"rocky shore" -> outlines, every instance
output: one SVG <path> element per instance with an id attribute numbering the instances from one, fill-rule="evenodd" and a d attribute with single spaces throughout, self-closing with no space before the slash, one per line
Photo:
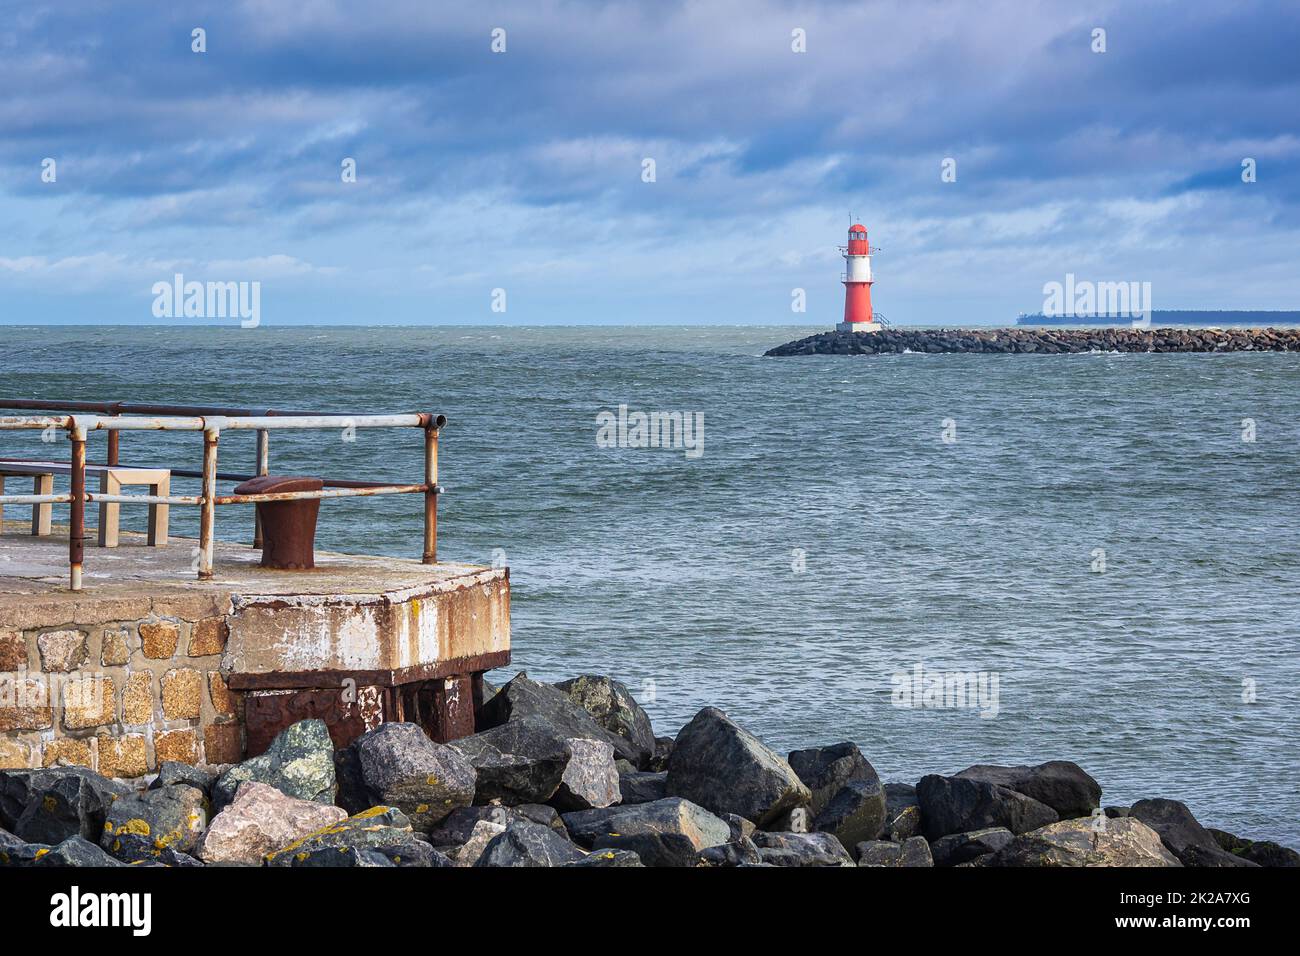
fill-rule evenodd
<path id="1" fill-rule="evenodd" d="M 266 753 L 234 765 L 202 768 L 167 762 L 156 776 L 130 781 L 109 779 L 81 767 L 0 771 L 0 867 L 239 865 L 301 867 L 769 866 L 962 867 L 1045 866 L 1239 867 L 1300 865 L 1300 854 L 1272 842 L 1255 842 L 1201 826 L 1176 799 L 1148 798 L 1127 807 L 1103 806 L 1101 785 L 1073 762 L 1053 761 L 1035 766 L 978 766 L 909 783 L 883 783 L 858 746 L 845 742 L 795 751 L 782 757 L 715 708 L 704 708 L 673 738 L 655 736 L 647 715 L 619 681 L 590 675 L 548 686 L 520 674 L 486 700 L 478 733 L 446 744 L 433 743 L 416 724 L 386 723 L 337 751 L 322 721 L 304 720 L 281 732 Z"/>
<path id="2" fill-rule="evenodd" d="M 765 356 L 820 355 L 854 355 L 914 353 L 959 353 L 1058 354 L 1088 352 L 1206 352 L 1279 351 L 1300 352 L 1300 329 L 1282 328 L 1182 329 L 1178 328 L 1140 329 L 1129 327 L 1096 327 L 1075 329 L 1006 328 L 1002 329 L 914 329 L 889 328 L 873 333 L 826 331 L 770 349 Z"/>

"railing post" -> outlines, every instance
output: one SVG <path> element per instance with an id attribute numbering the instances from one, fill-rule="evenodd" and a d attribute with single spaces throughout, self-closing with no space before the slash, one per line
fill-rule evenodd
<path id="1" fill-rule="evenodd" d="M 82 569 L 84 548 L 86 491 L 85 484 L 86 444 L 86 428 L 74 418 L 70 428 L 71 452 L 71 492 L 69 538 L 70 588 L 73 592 L 82 590 Z"/>
<path id="2" fill-rule="evenodd" d="M 204 450 L 198 576 L 201 581 L 211 579 L 213 575 L 213 559 L 214 547 L 217 456 L 219 433 L 219 428 L 206 428 L 204 432 Z"/>
<path id="3" fill-rule="evenodd" d="M 269 430 L 260 428 L 257 432 L 257 450 L 256 475 L 265 476 L 269 474 Z M 263 536 L 260 518 L 260 511 L 254 507 L 254 516 L 255 520 L 253 546 L 259 549 L 263 547 Z"/>
<path id="4" fill-rule="evenodd" d="M 425 426 L 425 485 L 424 545 L 422 563 L 434 565 L 437 561 L 437 502 L 438 464 L 438 427 L 432 423 Z"/>

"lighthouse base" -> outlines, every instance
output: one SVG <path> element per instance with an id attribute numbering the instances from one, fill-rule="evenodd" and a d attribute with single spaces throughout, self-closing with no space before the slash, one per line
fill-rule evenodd
<path id="1" fill-rule="evenodd" d="M 834 329 L 838 332 L 855 332 L 872 333 L 880 331 L 882 327 L 879 323 L 873 322 L 839 322 Z"/>

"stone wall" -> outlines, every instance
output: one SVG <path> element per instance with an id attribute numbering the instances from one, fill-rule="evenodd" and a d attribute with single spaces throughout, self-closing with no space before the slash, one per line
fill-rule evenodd
<path id="1" fill-rule="evenodd" d="M 134 777 L 156 769 L 165 759 L 193 763 L 228 763 L 242 759 L 242 695 L 229 690 L 219 668 L 226 643 L 228 600 L 198 595 L 42 605 L 38 600 L 0 615 L 0 769 L 50 766 L 61 761 L 90 767 L 107 776 Z"/>

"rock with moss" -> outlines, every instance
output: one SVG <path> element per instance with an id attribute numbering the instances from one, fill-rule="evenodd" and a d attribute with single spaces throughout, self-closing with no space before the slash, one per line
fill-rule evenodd
<path id="1" fill-rule="evenodd" d="M 291 797 L 329 804 L 334 803 L 337 792 L 334 749 L 326 724 L 318 718 L 296 722 L 277 735 L 265 753 L 233 766 L 222 773 L 212 787 L 213 812 L 219 812 L 232 802 L 240 784 L 250 780 L 271 786 Z"/>
<path id="2" fill-rule="evenodd" d="M 566 694 L 572 702 L 583 708 L 601 727 L 627 741 L 636 751 L 641 759 L 629 761 L 639 768 L 646 768 L 655 751 L 656 745 L 650 718 L 623 683 L 605 676 L 595 675 L 584 675 L 555 684 L 556 688 Z"/>
<path id="3" fill-rule="evenodd" d="M 208 803 L 202 791 L 187 785 L 177 784 L 124 797 L 116 801 L 109 810 L 100 839 L 100 846 L 113 856 L 126 862 L 156 861 L 165 849 L 170 848 L 189 855 L 195 848 L 206 827 L 208 818 Z"/>

